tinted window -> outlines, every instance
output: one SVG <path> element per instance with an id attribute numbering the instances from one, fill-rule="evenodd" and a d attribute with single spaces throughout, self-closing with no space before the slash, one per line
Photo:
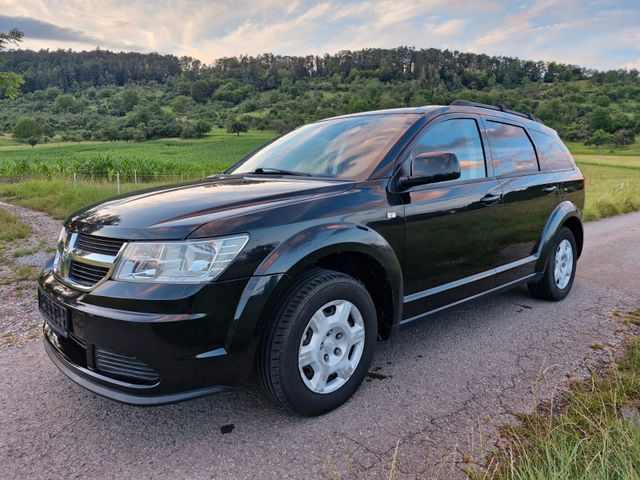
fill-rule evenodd
<path id="1" fill-rule="evenodd" d="M 329 120 L 304 126 L 280 138 L 254 154 L 241 164 L 227 172 L 230 173 L 250 173 L 259 168 L 288 170 L 316 175 L 352 179 L 366 179 L 386 153 L 406 130 L 419 117 L 411 115 L 379 114 Z"/>
<path id="2" fill-rule="evenodd" d="M 488 133 L 491 140 L 491 147 L 495 176 L 514 175 L 524 174 L 538 171 L 538 167 L 537 160 L 534 148 L 525 130 L 521 127 L 492 121 L 487 121 Z"/>
<path id="3" fill-rule="evenodd" d="M 439 152 L 454 153 L 458 158 L 461 169 L 461 176 L 459 180 L 466 180 L 486 177 L 485 159 L 478 128 L 475 119 L 453 119 L 445 121 L 427 129 L 417 141 L 411 151 L 411 157 L 428 152 Z"/>
<path id="4" fill-rule="evenodd" d="M 569 169 L 573 168 L 573 164 L 570 153 L 558 137 L 535 131 L 531 131 L 532 136 L 537 148 L 540 158 L 541 168 L 548 170 L 556 170 Z"/>

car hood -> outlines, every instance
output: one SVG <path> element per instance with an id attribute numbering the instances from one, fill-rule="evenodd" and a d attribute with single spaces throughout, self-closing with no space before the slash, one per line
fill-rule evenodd
<path id="1" fill-rule="evenodd" d="M 222 175 L 191 183 L 168 186 L 120 196 L 104 202 L 87 207 L 71 214 L 66 221 L 68 228 L 73 231 L 107 237 L 132 239 L 183 239 L 203 224 L 261 210 L 268 210 L 277 206 L 313 197 L 339 193 L 352 187 L 354 182 L 300 177 L 226 176 Z"/>

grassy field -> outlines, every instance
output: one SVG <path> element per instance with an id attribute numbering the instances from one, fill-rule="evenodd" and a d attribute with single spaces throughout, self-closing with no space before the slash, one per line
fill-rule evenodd
<path id="1" fill-rule="evenodd" d="M 47 144 L 31 147 L 27 145 L 17 145 L 7 136 L 0 137 L 0 177 L 36 176 L 65 174 L 100 177 L 113 176 L 118 170 L 123 179 L 133 179 L 134 171 L 138 178 L 143 180 L 153 175 L 188 174 L 209 174 L 218 173 L 275 136 L 275 132 L 267 131 L 263 132 L 253 131 L 238 136 L 217 130 L 200 140 L 189 140 L 171 139 L 151 141 L 142 143 L 116 142 L 90 142 Z"/>
<path id="2" fill-rule="evenodd" d="M 523 480 L 540 479 L 571 480 L 640 479 L 640 340 L 636 337 L 629 341 L 625 357 L 603 374 L 595 374 L 587 380 L 574 382 L 566 395 L 558 404 L 541 406 L 536 413 L 521 416 L 519 425 L 508 425 L 502 428 L 503 437 L 507 442 L 498 453 L 488 458 L 489 468 L 487 472 L 472 474 L 472 479 L 501 480 Z M 619 321 L 640 325 L 640 308 L 625 315 L 617 314 Z"/>
<path id="3" fill-rule="evenodd" d="M 0 180 L 18 179 L 19 183 L 0 183 L 0 195 L 13 198 L 26 206 L 51 213 L 57 218 L 62 218 L 68 213 L 84 205 L 116 195 L 115 172 L 120 172 L 121 194 L 154 185 L 198 178 L 221 171 L 275 136 L 274 132 L 253 131 L 238 136 L 217 130 L 200 140 L 160 140 L 141 143 L 109 142 L 66 143 L 29 146 L 15 143 L 10 136 L 0 136 Z M 591 220 L 640 209 L 640 142 L 624 149 L 597 148 L 568 143 L 587 178 L 587 194 L 585 218 Z M 79 180 L 75 185 L 72 180 L 74 172 Z M 145 184 L 135 184 L 134 179 Z"/>
<path id="4" fill-rule="evenodd" d="M 636 143 L 623 147 L 618 147 L 611 145 L 603 145 L 599 147 L 591 145 L 585 145 L 581 142 L 565 142 L 570 151 L 575 155 L 621 156 L 640 156 L 640 136 L 636 138 Z"/>
<path id="5" fill-rule="evenodd" d="M 640 209 L 640 156 L 632 157 L 623 157 L 605 156 L 601 157 L 589 155 L 575 155 L 575 159 L 586 177 L 586 191 L 585 220 L 592 220 L 622 213 L 626 213 Z"/>

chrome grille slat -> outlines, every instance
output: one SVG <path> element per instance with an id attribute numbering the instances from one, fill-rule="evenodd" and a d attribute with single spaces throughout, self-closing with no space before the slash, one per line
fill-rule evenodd
<path id="1" fill-rule="evenodd" d="M 109 270 L 108 268 L 86 264 L 75 261 L 70 261 L 69 277 L 71 280 L 85 286 L 92 286 L 104 278 L 107 274 Z"/>
<path id="2" fill-rule="evenodd" d="M 82 234 L 78 234 L 78 237 L 76 241 L 76 247 L 84 251 L 109 255 L 116 256 L 124 243 L 124 240 L 107 238 L 100 237 Z"/>

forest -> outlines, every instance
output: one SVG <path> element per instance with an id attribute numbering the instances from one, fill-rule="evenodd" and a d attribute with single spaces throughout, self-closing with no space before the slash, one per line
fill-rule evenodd
<path id="1" fill-rule="evenodd" d="M 633 143 L 640 132 L 640 80 L 637 70 L 596 71 L 573 65 L 445 50 L 402 47 L 391 49 L 367 49 L 315 56 L 282 56 L 270 54 L 222 58 L 208 65 L 189 57 L 96 50 L 87 52 L 11 50 L 0 53 L 0 70 L 20 75 L 23 80 L 18 97 L 0 99 L 0 133 L 12 134 L 16 140 L 32 144 L 67 141 L 142 141 L 160 138 L 198 138 L 216 127 L 240 134 L 248 129 L 273 130 L 282 133 L 308 122 L 332 116 L 368 110 L 434 104 L 447 104 L 458 98 L 494 104 L 533 114 L 558 131 L 565 140 L 597 145 L 614 144 L 619 147 Z"/>

